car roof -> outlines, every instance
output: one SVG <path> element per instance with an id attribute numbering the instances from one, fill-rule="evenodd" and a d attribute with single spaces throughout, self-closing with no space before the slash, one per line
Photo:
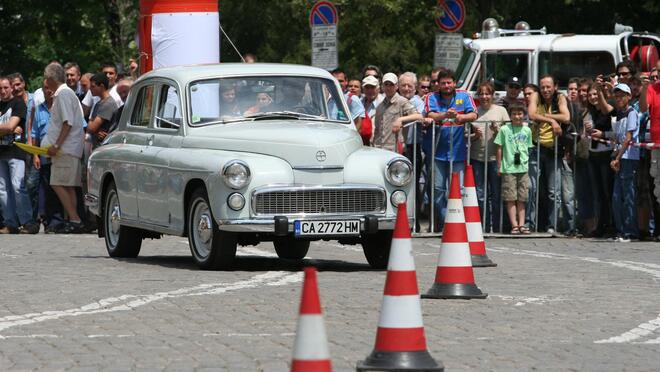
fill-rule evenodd
<path id="1" fill-rule="evenodd" d="M 505 36 L 489 39 L 468 40 L 467 44 L 482 50 L 515 50 L 566 51 L 596 51 L 605 50 L 613 52 L 617 50 L 621 38 L 628 35 L 629 33 L 614 35 L 586 35 L 564 34 L 531 35 L 527 36 Z"/>
<path id="2" fill-rule="evenodd" d="M 264 63 L 256 63 L 252 64 L 242 63 L 220 63 L 218 64 L 209 64 L 187 65 L 176 66 L 159 68 L 151 71 L 141 77 L 141 80 L 146 78 L 155 77 L 169 78 L 184 84 L 193 81 L 213 77 L 246 76 L 251 75 L 255 76 L 276 75 L 299 75 L 326 78 L 332 78 L 332 76 L 328 71 L 315 67 L 303 65 Z"/>

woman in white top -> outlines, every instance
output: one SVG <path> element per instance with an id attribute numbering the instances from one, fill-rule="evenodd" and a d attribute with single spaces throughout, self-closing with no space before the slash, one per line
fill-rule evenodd
<path id="1" fill-rule="evenodd" d="M 485 232 L 489 232 L 492 226 L 493 231 L 499 232 L 500 222 L 500 180 L 497 174 L 496 153 L 496 146 L 493 142 L 497 134 L 499 127 L 510 120 L 509 116 L 505 108 L 493 103 L 494 86 L 489 82 L 481 83 L 477 90 L 479 105 L 477 111 L 478 119 L 471 124 L 470 161 L 474 174 L 478 201 L 483 220 L 484 205 L 486 205 L 485 224 Z M 486 195 L 486 204 L 483 203 Z"/>

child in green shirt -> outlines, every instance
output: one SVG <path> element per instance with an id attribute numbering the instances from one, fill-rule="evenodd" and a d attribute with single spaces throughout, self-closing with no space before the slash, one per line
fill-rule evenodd
<path id="1" fill-rule="evenodd" d="M 524 226 L 525 216 L 525 205 L 528 199 L 529 189 L 528 162 L 528 148 L 533 146 L 532 141 L 532 134 L 530 128 L 522 124 L 525 116 L 525 107 L 518 103 L 509 105 L 509 111 L 511 122 L 501 127 L 494 142 L 497 146 L 497 159 L 498 173 L 502 178 L 502 197 L 505 202 L 512 229 L 510 234 L 530 234 L 529 229 Z"/>

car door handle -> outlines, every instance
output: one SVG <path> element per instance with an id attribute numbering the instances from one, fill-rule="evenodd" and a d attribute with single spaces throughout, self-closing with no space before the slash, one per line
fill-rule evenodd
<path id="1" fill-rule="evenodd" d="M 152 136 L 148 137 L 147 146 L 151 146 L 153 145 L 154 135 L 150 135 Z"/>
<path id="2" fill-rule="evenodd" d="M 127 140 L 126 136 L 124 136 L 126 135 L 122 136 L 122 143 L 125 144 L 126 144 Z"/>

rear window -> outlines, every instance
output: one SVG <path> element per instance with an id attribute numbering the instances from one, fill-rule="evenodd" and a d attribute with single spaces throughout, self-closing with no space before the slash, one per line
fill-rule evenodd
<path id="1" fill-rule="evenodd" d="M 539 81 L 542 76 L 549 74 L 553 76 L 561 89 L 566 89 L 567 84 L 569 79 L 574 77 L 583 78 L 593 78 L 600 74 L 609 74 L 615 71 L 615 63 L 614 56 L 608 52 L 603 51 L 601 52 L 577 51 L 579 52 L 540 52 L 539 55 L 538 75 Z"/>

